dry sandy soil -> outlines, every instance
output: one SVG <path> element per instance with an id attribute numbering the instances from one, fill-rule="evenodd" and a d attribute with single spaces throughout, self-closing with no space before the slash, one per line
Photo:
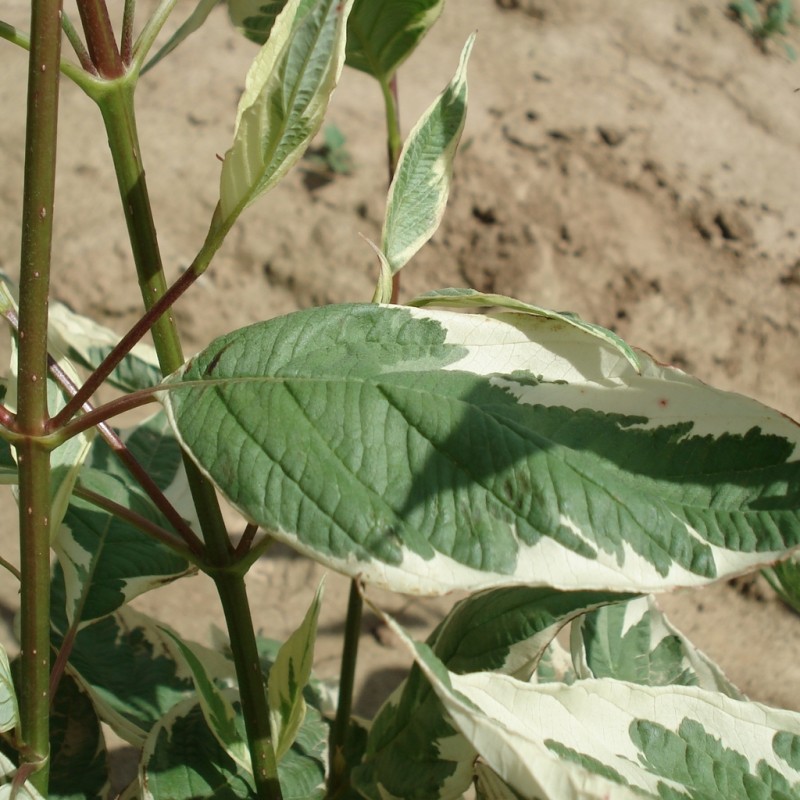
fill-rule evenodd
<path id="1" fill-rule="evenodd" d="M 800 253 L 800 207 L 793 187 L 800 172 L 799 68 L 775 45 L 762 52 L 719 0 L 449 0 L 441 20 L 399 75 L 405 131 L 450 78 L 469 31 L 480 31 L 470 67 L 470 112 L 446 220 L 432 242 L 404 272 L 403 296 L 438 287 L 468 285 L 571 311 L 616 330 L 629 341 L 721 388 L 740 391 L 800 419 Z M 310 305 L 370 298 L 377 274 L 373 258 L 358 234 L 378 239 L 383 210 L 386 174 L 380 93 L 366 76 L 346 71 L 329 116 L 345 134 L 355 171 L 311 190 L 301 169 L 245 215 L 209 273 L 175 311 L 189 352 L 232 328 Z M 143 81 L 138 94 L 143 151 L 166 263 L 173 278 L 189 262 L 203 238 L 217 197 L 219 164 L 215 155 L 228 149 L 236 103 L 254 47 L 231 30 L 220 7 L 205 27 Z M 100 123 L 93 107 L 73 86 L 63 88 L 54 295 L 121 332 L 134 320 L 140 303 Z M 800 710 L 800 622 L 757 580 L 664 598 L 676 624 L 720 663 L 734 682 L 755 699 Z M 0 267 L 15 274 L 23 148 L 24 56 L 5 43 L 0 49 L 0 147 Z M 258 623 L 269 636 L 285 636 L 300 620 L 323 570 L 283 549 L 256 566 L 248 583 Z M 201 640 L 220 617 L 217 603 L 202 577 L 145 596 L 137 604 Z M 365 620 L 357 709 L 369 713 L 400 676 L 406 659 L 369 617 Z M 329 580 L 318 659 L 320 673 L 334 676 L 347 582 Z M 452 602 L 409 600 L 385 595 L 384 604 L 421 637 Z M 0 593 L 8 617 L 17 602 L 11 579 L 0 576 Z M 25 22 L 21 0 L 4 0 L 2 16 Z M 5 556 L 16 557 L 12 520 L 0 538 Z"/>

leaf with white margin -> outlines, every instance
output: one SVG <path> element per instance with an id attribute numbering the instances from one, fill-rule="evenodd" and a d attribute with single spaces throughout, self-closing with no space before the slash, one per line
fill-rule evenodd
<path id="1" fill-rule="evenodd" d="M 459 675 L 448 672 L 427 646 L 413 643 L 396 624 L 392 625 L 434 688 L 453 721 L 486 762 L 514 791 L 539 800 L 633 800 L 640 797 L 706 800 L 729 800 L 734 797 L 800 797 L 800 714 L 738 700 L 696 687 L 647 687 L 611 679 L 579 681 L 569 687 L 557 684 L 531 685 L 494 672 Z"/>
<path id="2" fill-rule="evenodd" d="M 82 626 L 110 613 L 135 597 L 194 571 L 194 567 L 164 544 L 141 531 L 128 521 L 82 498 L 73 497 L 54 545 L 65 575 L 67 591 L 66 610 L 71 624 L 77 621 Z M 131 454 L 187 522 L 198 531 L 199 525 L 191 498 L 180 449 L 162 411 L 118 433 Z M 171 530 L 170 524 L 115 456 L 107 443 L 98 437 L 93 444 L 90 456 L 80 475 L 80 486 L 95 492 L 167 530 Z"/>
<path id="3" fill-rule="evenodd" d="M 145 800 L 159 800 L 167 797 L 171 800 L 192 800 L 196 798 L 250 799 L 256 797 L 252 776 L 231 758 L 208 728 L 197 700 L 189 699 L 174 707 L 154 726 L 144 745 L 139 780 Z M 325 796 L 325 769 L 327 746 L 327 724 L 313 708 L 309 709 L 295 744 L 279 764 L 278 772 L 283 800 L 322 800 Z M 245 731 L 235 688 L 224 691 L 228 701 L 237 709 L 236 724 L 243 738 Z"/>
<path id="4" fill-rule="evenodd" d="M 383 587 L 416 594 L 438 594 L 522 583 L 556 588 L 646 592 L 702 584 L 773 561 L 800 545 L 800 466 L 796 454 L 800 431 L 794 422 L 750 399 L 713 389 L 640 353 L 641 374 L 613 347 L 570 325 L 525 314 L 505 314 L 495 317 L 389 306 L 353 305 L 315 308 L 260 323 L 221 337 L 172 376 L 159 393 L 182 446 L 236 508 L 290 546 L 343 573 Z"/>
<path id="5" fill-rule="evenodd" d="M 187 38 L 193 33 L 200 29 L 219 0 L 199 0 L 193 11 L 158 52 L 152 57 L 142 69 L 140 74 L 144 74 L 155 66 L 175 49 Z"/>
<path id="6" fill-rule="evenodd" d="M 229 226 L 247 205 L 274 186 L 298 160 L 322 124 L 330 97 L 338 81 L 344 61 L 346 22 L 353 0 L 290 0 L 275 21 L 269 38 L 258 54 L 248 73 L 244 92 L 239 102 L 233 146 L 225 155 L 222 169 L 219 207 L 212 228 Z"/>
<path id="7" fill-rule="evenodd" d="M 207 726 L 230 757 L 247 772 L 252 773 L 252 764 L 246 738 L 241 737 L 236 725 L 236 712 L 230 694 L 225 692 L 215 681 L 214 676 L 209 673 L 204 660 L 206 649 L 192 642 L 186 642 L 165 628 L 164 632 L 172 638 L 177 646 L 186 665 L 192 673 L 195 688 Z"/>
<path id="8" fill-rule="evenodd" d="M 318 620 L 322 599 L 324 579 L 319 585 L 311 604 L 301 624 L 282 645 L 270 670 L 267 690 L 272 738 L 276 758 L 279 763 L 292 746 L 305 718 L 307 706 L 303 696 L 304 690 L 311 676 Z"/>
<path id="9" fill-rule="evenodd" d="M 0 732 L 4 732 L 15 728 L 18 723 L 18 712 L 16 695 L 7 654 L 4 648 L 0 643 Z"/>
<path id="10" fill-rule="evenodd" d="M 383 0 L 379 3 L 372 0 L 355 0 L 348 24 L 346 60 L 347 65 L 370 75 L 386 84 L 397 69 L 416 48 L 421 40 L 441 15 L 445 0 Z"/>
<path id="11" fill-rule="evenodd" d="M 70 624 L 81 628 L 113 612 L 137 596 L 196 571 L 188 561 L 175 553 L 167 546 L 141 531 L 127 521 L 76 495 L 71 501 L 54 548 L 64 571 L 66 586 L 66 611 Z M 169 525 L 138 486 L 130 481 L 124 482 L 117 477 L 92 468 L 83 468 L 79 485 L 133 511 L 144 519 L 168 529 Z"/>
<path id="12" fill-rule="evenodd" d="M 408 678 L 379 711 L 371 726 L 362 763 L 353 771 L 352 783 L 365 797 L 399 796 L 409 800 L 457 798 L 466 790 L 473 776 L 474 750 L 448 722 L 434 693 L 417 668 L 412 668 Z M 559 630 L 577 616 L 620 597 L 606 592 L 558 592 L 547 588 L 512 587 L 478 593 L 459 602 L 428 638 L 428 644 L 439 659 L 452 671 L 458 673 L 493 670 L 528 680 L 539 659 Z"/>
<path id="13" fill-rule="evenodd" d="M 582 617 L 571 624 L 571 644 L 573 660 L 579 678 L 613 678 L 651 686 L 679 685 L 696 686 L 712 691 L 718 691 L 735 699 L 746 699 L 744 695 L 730 682 L 719 667 L 700 651 L 682 634 L 674 628 L 658 606 L 653 595 L 626 602 L 605 606 Z"/>
<path id="14" fill-rule="evenodd" d="M 417 307 L 435 306 L 442 308 L 465 309 L 473 308 L 496 309 L 521 312 L 560 321 L 592 334 L 615 347 L 629 362 L 636 370 L 640 371 L 639 357 L 634 349 L 615 333 L 599 325 L 582 320 L 578 315 L 571 312 L 557 312 L 529 304 L 513 298 L 491 293 L 483 293 L 472 289 L 460 288 L 450 288 L 427 292 L 412 299 L 406 305 Z"/>
<path id="15" fill-rule="evenodd" d="M 444 214 L 452 178 L 453 163 L 466 118 L 468 88 L 467 83 L 467 64 L 475 39 L 472 33 L 464 46 L 455 76 L 438 98 L 425 112 L 407 137 L 390 187 L 381 240 L 381 246 L 393 274 L 398 272 L 433 235 L 438 227 Z"/>
<path id="16" fill-rule="evenodd" d="M 82 315 L 75 313 L 62 303 L 54 302 L 50 305 L 49 320 L 51 340 L 72 362 L 93 371 L 119 342 L 121 337 L 115 332 Z M 162 377 L 156 352 L 152 346 L 139 341 L 111 373 L 107 380 L 110 385 L 127 392 L 148 388 L 157 385 Z"/>
<path id="17" fill-rule="evenodd" d="M 192 674 L 187 668 L 173 639 L 163 632 L 163 624 L 129 607 L 123 607 L 114 613 L 79 631 L 75 639 L 67 670 L 90 696 L 100 718 L 110 726 L 118 736 L 135 746 L 141 746 L 152 726 L 174 705 L 193 693 Z M 52 619 L 54 648 L 59 646 L 68 628 L 64 610 L 64 584 L 60 569 L 56 568 L 52 584 Z M 228 680 L 234 676 L 234 668 L 230 661 L 211 649 L 204 649 L 203 658 L 207 670 L 220 679 Z"/>

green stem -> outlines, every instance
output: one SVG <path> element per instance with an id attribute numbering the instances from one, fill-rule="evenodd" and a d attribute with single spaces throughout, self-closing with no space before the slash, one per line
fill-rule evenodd
<path id="1" fill-rule="evenodd" d="M 234 561 L 234 549 L 228 535 L 214 487 L 188 457 L 184 457 L 184 465 L 202 530 L 208 558 L 208 571 L 213 575 L 229 630 L 258 797 L 273 800 L 281 797 L 275 756 L 269 732 L 269 718 L 265 686 L 258 659 L 255 636 L 243 576 L 225 571 Z M 167 290 L 138 142 L 133 102 L 134 80 L 128 79 L 110 83 L 107 91 L 97 97 L 105 123 L 145 307 L 156 311 Z M 172 315 L 168 313 L 157 318 L 151 329 L 162 372 L 167 375 L 183 365 L 183 354 Z M 192 272 L 200 273 L 207 265 L 210 255 L 204 264 L 196 263 Z"/>
<path id="2" fill-rule="evenodd" d="M 395 74 L 387 81 L 381 79 L 380 84 L 384 100 L 387 134 L 387 157 L 389 180 L 391 185 L 401 155 L 403 143 L 399 120 L 399 106 L 397 88 L 397 79 Z M 400 286 L 399 272 L 393 275 L 392 282 L 392 288 L 391 303 L 397 303 L 399 298 Z"/>
<path id="3" fill-rule="evenodd" d="M 230 639 L 232 655 L 235 662 L 244 719 L 249 745 L 257 794 L 258 797 L 281 798 L 282 794 L 277 771 L 277 764 L 270 732 L 269 711 L 250 609 L 244 579 L 238 575 L 227 573 L 220 573 L 213 576 L 221 601 Z"/>
<path id="4" fill-rule="evenodd" d="M 67 38 L 76 54 L 83 69 L 94 76 L 99 76 L 97 70 L 92 62 L 91 57 L 77 30 L 75 28 L 66 12 L 62 11 L 62 28 Z"/>
<path id="5" fill-rule="evenodd" d="M 330 765 L 331 774 L 329 786 L 329 795 L 333 796 L 349 782 L 349 766 L 344 757 L 344 751 L 352 710 L 354 685 L 363 607 L 363 599 L 357 579 L 351 582 L 345 629 L 345 635 L 341 666 L 338 704 L 336 716 L 331 734 L 330 747 Z"/>
<path id="6" fill-rule="evenodd" d="M 20 320 L 18 366 L 18 426 L 25 438 L 17 445 L 19 469 L 19 503 L 21 570 L 21 680 L 17 688 L 20 714 L 19 738 L 22 766 L 36 769 L 30 781 L 42 794 L 47 795 L 49 769 L 50 565 L 49 530 L 50 486 L 50 451 L 38 440 L 47 423 L 47 326 L 55 178 L 61 31 L 60 24 L 61 0 L 33 0 L 29 67 L 20 272 Z"/>

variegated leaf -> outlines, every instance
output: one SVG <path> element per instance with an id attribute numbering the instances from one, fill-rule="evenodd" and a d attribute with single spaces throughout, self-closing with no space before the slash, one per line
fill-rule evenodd
<path id="1" fill-rule="evenodd" d="M 207 727 L 200 705 L 194 699 L 189 699 L 170 710 L 154 727 L 144 745 L 140 770 L 140 784 L 145 800 L 192 800 L 199 797 L 240 798 L 249 800 L 256 796 L 252 776 L 232 759 Z M 283 800 L 321 800 L 325 795 L 324 781 L 327 744 L 327 726 L 315 709 L 309 709 L 295 745 L 286 755 L 278 768 Z M 241 737 L 245 736 L 244 723 L 239 707 L 236 690 L 227 688 L 224 692 L 228 701 L 237 709 L 236 724 Z"/>
<path id="2" fill-rule="evenodd" d="M 420 308 L 430 306 L 459 309 L 479 308 L 484 309 L 499 309 L 531 314 L 562 322 L 587 332 L 612 345 L 639 371 L 639 358 L 634 349 L 615 333 L 601 326 L 584 321 L 576 314 L 569 312 L 557 312 L 533 305 L 508 297 L 491 293 L 478 292 L 472 289 L 442 289 L 425 293 L 409 301 L 407 305 Z"/>
<path id="3" fill-rule="evenodd" d="M 353 773 L 353 783 L 362 794 L 372 800 L 387 796 L 398 796 L 410 800 L 423 800 L 434 797 L 444 800 L 460 798 L 472 779 L 476 751 L 452 726 L 430 686 L 417 668 L 413 668 L 407 680 L 383 706 L 371 726 L 363 762 Z M 428 644 L 439 659 L 454 673 L 490 670 L 529 679 L 541 656 L 559 629 L 580 614 L 619 597 L 605 593 L 578 592 L 562 593 L 547 589 L 514 587 L 480 593 L 461 601 L 429 637 Z"/>
<path id="4" fill-rule="evenodd" d="M 135 746 L 141 746 L 150 729 L 172 706 L 188 697 L 193 691 L 192 673 L 186 668 L 174 641 L 157 621 L 127 606 L 81 630 L 76 635 L 67 670 L 90 696 L 100 718 L 110 726 L 118 736 Z M 52 586 L 52 621 L 54 646 L 58 647 L 68 629 L 64 606 L 64 584 L 60 569 L 56 568 Z M 233 663 L 211 649 L 204 649 L 203 656 L 204 665 L 216 678 L 231 679 L 234 674 Z"/>
<path id="5" fill-rule="evenodd" d="M 136 596 L 190 573 L 194 568 L 183 558 L 124 519 L 82 498 L 73 497 L 54 545 L 65 576 L 66 584 L 66 611 L 71 624 L 86 625 L 112 612 Z M 121 438 L 139 463 L 180 513 L 199 529 L 182 461 L 180 449 L 163 414 L 159 413 L 120 433 Z M 127 471 L 115 458 L 106 442 L 98 438 L 93 445 L 91 455 L 80 476 L 80 485 L 133 512 L 144 519 L 167 530 L 172 530 L 166 519 Z"/>
<path id="6" fill-rule="evenodd" d="M 199 703 L 208 728 L 229 756 L 248 773 L 252 773 L 252 765 L 246 738 L 242 738 L 241 733 L 236 724 L 236 712 L 231 694 L 223 689 L 214 679 L 220 677 L 211 674 L 204 658 L 208 648 L 202 648 L 195 643 L 185 641 L 167 629 L 163 629 L 165 633 L 173 639 L 184 662 L 192 674 Z"/>
<path id="7" fill-rule="evenodd" d="M 311 676 L 318 618 L 321 605 L 324 582 L 320 584 L 300 627 L 292 633 L 280 649 L 269 673 L 268 688 L 268 699 L 270 711 L 270 725 L 276 758 L 279 763 L 292 746 L 305 718 L 306 706 L 303 694 Z"/>
<path id="8" fill-rule="evenodd" d="M 322 124 L 329 99 L 337 83 L 344 61 L 346 22 L 353 0 L 290 0 L 275 20 L 270 36 L 251 66 L 238 108 L 233 147 L 226 154 L 222 167 L 220 203 L 214 226 L 228 227 L 239 213 L 257 197 L 272 188 L 300 157 Z"/>
<path id="9" fill-rule="evenodd" d="M 638 592 L 701 584 L 775 560 L 800 544 L 798 426 L 784 416 L 744 397 L 715 390 L 640 353 L 641 374 L 614 347 L 565 323 L 522 314 L 488 316 L 366 305 L 321 307 L 260 323 L 220 338 L 172 377 L 160 394 L 183 447 L 236 507 L 279 539 L 343 573 L 400 591 L 434 594 L 514 584 Z"/>
<path id="10" fill-rule="evenodd" d="M 113 349 L 121 338 L 118 334 L 88 318 L 72 311 L 65 304 L 54 302 L 50 305 L 49 321 L 51 341 L 75 364 L 93 371 Z M 107 380 L 113 387 L 129 392 L 154 386 L 161 380 L 161 373 L 155 348 L 139 341 L 111 373 Z"/>
<path id="11" fill-rule="evenodd" d="M 578 677 L 583 679 L 608 677 L 651 686 L 679 685 L 696 686 L 712 691 L 718 691 L 736 699 L 745 699 L 743 694 L 726 678 L 721 669 L 672 626 L 656 604 L 655 598 L 650 596 L 603 607 L 584 616 L 572 623 L 572 651 Z"/>
<path id="12" fill-rule="evenodd" d="M 467 64 L 475 38 L 474 34 L 467 40 L 454 78 L 414 127 L 405 142 L 390 188 L 381 241 L 381 247 L 393 273 L 397 273 L 433 235 L 441 222 L 449 194 L 454 160 L 466 117 L 467 101 Z"/>
<path id="13" fill-rule="evenodd" d="M 0 750 L 0 800 L 45 800 L 41 794 L 34 788 L 30 781 L 26 781 L 21 787 L 13 787 L 13 779 L 16 774 L 17 768 L 13 761 Z"/>
<path id="14" fill-rule="evenodd" d="M 519 794 L 541 800 L 633 800 L 637 798 L 693 798 L 705 800 L 762 797 L 799 797 L 800 793 L 800 715 L 734 699 L 696 687 L 647 687 L 611 679 L 580 681 L 569 687 L 557 684 L 531 685 L 497 673 L 451 674 L 425 645 L 415 645 L 397 629 L 453 720 L 488 765 Z"/>
<path id="15" fill-rule="evenodd" d="M 388 82 L 401 63 L 415 50 L 420 41 L 440 16 L 444 6 L 444 0 L 383 0 L 379 3 L 372 0 L 355 0 L 348 25 L 346 60 L 347 65 L 371 75 L 383 83 Z"/>

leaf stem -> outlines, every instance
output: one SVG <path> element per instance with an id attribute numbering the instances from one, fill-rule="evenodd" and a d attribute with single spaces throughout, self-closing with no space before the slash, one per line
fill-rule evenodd
<path id="1" fill-rule="evenodd" d="M 148 20 L 133 46 L 130 65 L 133 71 L 137 73 L 142 69 L 145 60 L 157 36 L 177 3 L 177 0 L 161 0 L 158 7 Z"/>
<path id="2" fill-rule="evenodd" d="M 133 31 L 135 16 L 136 0 L 125 0 L 123 15 L 122 31 L 121 36 L 121 57 L 123 64 L 127 66 L 130 62 L 132 57 L 133 39 Z"/>
<path id="3" fill-rule="evenodd" d="M 341 665 L 338 706 L 331 733 L 330 748 L 330 768 L 329 795 L 334 795 L 349 782 L 349 767 L 344 757 L 344 751 L 352 709 L 354 684 L 363 609 L 363 599 L 358 579 L 351 580 L 345 628 L 345 635 Z"/>
<path id="4" fill-rule="evenodd" d="M 21 580 L 21 574 L 19 570 L 10 562 L 1 556 L 0 557 L 0 566 L 4 568 L 8 571 L 19 581 Z"/>
<path id="5" fill-rule="evenodd" d="M 46 797 L 49 777 L 50 556 L 49 539 L 50 479 L 50 453 L 39 441 L 47 420 L 47 329 L 55 181 L 61 27 L 61 0 L 32 0 L 31 45 L 29 60 L 20 275 L 20 317 L 18 367 L 18 427 L 24 438 L 17 445 L 19 469 L 19 515 L 21 566 L 21 680 L 17 687 L 20 713 L 19 742 L 23 767 L 36 769 L 30 780 L 35 788 Z"/>
<path id="6" fill-rule="evenodd" d="M 89 53 L 92 61 L 101 76 L 108 79 L 118 78 L 124 75 L 125 71 L 111 24 L 105 0 L 78 0 L 78 8 L 83 26 Z"/>
<path id="7" fill-rule="evenodd" d="M 78 58 L 81 65 L 85 71 L 95 76 L 100 76 L 95 66 L 92 62 L 91 57 L 77 30 L 75 28 L 66 12 L 62 10 L 62 28 L 75 53 Z"/>

